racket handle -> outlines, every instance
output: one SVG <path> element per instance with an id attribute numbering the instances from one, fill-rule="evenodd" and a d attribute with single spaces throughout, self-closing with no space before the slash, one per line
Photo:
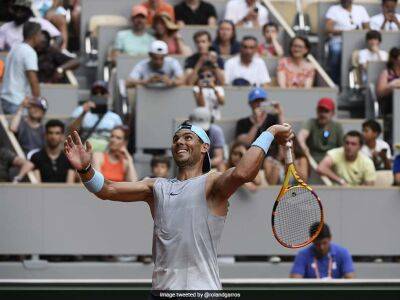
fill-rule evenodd
<path id="1" fill-rule="evenodd" d="M 285 159 L 286 165 L 292 164 L 293 163 L 292 150 L 292 142 L 290 141 L 289 140 L 286 144 L 286 155 Z"/>

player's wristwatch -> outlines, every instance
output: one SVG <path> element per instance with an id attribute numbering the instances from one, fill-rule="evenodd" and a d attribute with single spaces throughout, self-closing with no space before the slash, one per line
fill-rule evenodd
<path id="1" fill-rule="evenodd" d="M 86 168 L 79 170 L 76 171 L 80 174 L 84 174 L 88 173 L 91 168 L 92 167 L 90 163 L 89 164 Z"/>

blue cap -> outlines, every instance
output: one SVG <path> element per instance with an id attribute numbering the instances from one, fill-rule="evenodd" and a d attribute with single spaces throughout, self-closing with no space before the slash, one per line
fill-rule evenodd
<path id="1" fill-rule="evenodd" d="M 263 88 L 257 87 L 251 90 L 248 95 L 248 102 L 250 103 L 258 99 L 265 99 L 265 101 L 268 97 L 268 95 L 267 93 Z"/>
<path id="2" fill-rule="evenodd" d="M 195 125 L 187 124 L 181 124 L 178 128 L 175 133 L 183 129 L 187 129 L 193 132 L 199 137 L 202 142 L 206 144 L 211 145 L 210 140 L 206 132 L 200 127 Z M 203 173 L 208 173 L 211 169 L 211 161 L 208 151 L 203 161 L 203 165 L 202 169 Z"/>

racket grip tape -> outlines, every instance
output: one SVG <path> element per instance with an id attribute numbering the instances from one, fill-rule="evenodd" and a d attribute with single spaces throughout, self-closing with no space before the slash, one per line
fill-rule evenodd
<path id="1" fill-rule="evenodd" d="M 291 143 L 290 141 L 286 143 L 286 154 L 285 161 L 287 165 L 288 165 L 293 163 L 292 150 L 292 141 Z"/>
<path id="2" fill-rule="evenodd" d="M 269 132 L 265 131 L 252 143 L 252 146 L 255 146 L 260 148 L 265 152 L 265 156 L 266 155 L 272 142 L 274 139 L 274 135 Z"/>

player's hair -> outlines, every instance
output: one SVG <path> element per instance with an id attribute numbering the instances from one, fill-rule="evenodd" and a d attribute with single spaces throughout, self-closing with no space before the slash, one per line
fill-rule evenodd
<path id="1" fill-rule="evenodd" d="M 289 52 L 292 57 L 291 49 L 295 40 L 297 39 L 303 41 L 304 44 L 307 50 L 306 54 L 303 56 L 306 57 L 310 52 L 311 48 L 311 44 L 309 40 L 305 37 L 301 36 L 296 36 L 290 40 L 289 47 Z"/>
<path id="2" fill-rule="evenodd" d="M 50 128 L 57 127 L 61 128 L 63 134 L 65 131 L 65 124 L 61 121 L 57 119 L 51 119 L 47 121 L 45 125 L 45 131 L 48 132 Z"/>
<path id="3" fill-rule="evenodd" d="M 318 236 L 317 236 L 315 240 L 320 240 L 326 238 L 331 238 L 331 233 L 330 229 L 328 225 L 324 223 L 320 232 Z M 317 231 L 320 224 L 319 222 L 315 222 L 315 223 L 311 225 L 310 230 L 309 229 L 310 236 L 313 236 Z"/>
<path id="4" fill-rule="evenodd" d="M 278 32 L 279 28 L 279 27 L 277 23 L 273 22 L 270 22 L 266 23 L 264 26 L 263 24 L 262 30 L 263 34 L 267 28 L 268 27 L 274 27 Z"/>
<path id="5" fill-rule="evenodd" d="M 363 130 L 365 128 L 369 128 L 373 131 L 379 135 L 381 134 L 382 130 L 381 126 L 377 121 L 370 119 L 372 120 L 368 120 L 363 123 L 362 126 Z"/>
<path id="6" fill-rule="evenodd" d="M 26 40 L 31 38 L 39 32 L 41 32 L 41 26 L 39 23 L 27 21 L 27 22 L 24 23 L 23 28 L 23 36 L 24 40 Z"/>
<path id="7" fill-rule="evenodd" d="M 170 159 L 168 157 L 164 156 L 156 155 L 157 156 L 153 156 L 153 157 L 150 164 L 152 169 L 153 168 L 157 165 L 160 164 L 166 164 L 168 169 L 170 168 Z"/>
<path id="8" fill-rule="evenodd" d="M 381 33 L 379 31 L 375 30 L 371 30 L 367 32 L 366 37 L 366 41 L 372 40 L 374 39 L 379 40 L 380 43 L 382 40 Z"/>
<path id="9" fill-rule="evenodd" d="M 193 35 L 193 39 L 195 43 L 196 41 L 196 40 L 200 37 L 204 35 L 207 36 L 209 42 L 213 41 L 212 40 L 211 34 L 207 31 L 203 30 L 199 31 L 198 31 Z"/>
<path id="10" fill-rule="evenodd" d="M 344 140 L 346 140 L 346 138 L 350 136 L 351 137 L 357 137 L 359 140 L 361 147 L 364 143 L 364 139 L 363 136 L 360 132 L 355 130 L 352 130 L 348 132 L 344 135 Z"/>

